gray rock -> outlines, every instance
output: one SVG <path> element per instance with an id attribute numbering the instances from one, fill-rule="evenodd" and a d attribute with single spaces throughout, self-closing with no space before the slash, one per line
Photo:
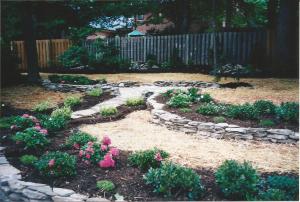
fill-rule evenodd
<path id="1" fill-rule="evenodd" d="M 17 193 L 21 193 L 22 191 L 25 187 L 25 186 L 20 183 L 16 180 L 11 180 L 13 181 L 8 181 L 8 186 L 9 184 L 10 189 Z"/>
<path id="2" fill-rule="evenodd" d="M 225 128 L 229 126 L 229 124 L 225 123 L 219 123 L 214 126 L 219 127 Z"/>
<path id="3" fill-rule="evenodd" d="M 283 140 L 287 139 L 287 136 L 283 135 L 273 134 L 275 135 L 267 135 L 268 138 L 270 138 L 278 140 Z"/>
<path id="4" fill-rule="evenodd" d="M 245 128 L 226 128 L 225 131 L 228 132 L 235 132 L 244 133 L 244 135 L 247 131 L 247 129 Z"/>
<path id="5" fill-rule="evenodd" d="M 192 121 L 188 122 L 188 125 L 193 126 L 197 126 L 201 123 L 196 121 L 195 121 Z"/>
<path id="6" fill-rule="evenodd" d="M 47 199 L 47 196 L 46 195 L 41 193 L 37 191 L 35 191 L 28 189 L 24 189 L 22 192 L 25 197 L 32 199 L 37 199 L 41 200 L 43 199 Z"/>
<path id="7" fill-rule="evenodd" d="M 52 197 L 53 202 L 83 202 L 84 200 L 72 198 L 70 197 L 55 196 Z"/>
<path id="8" fill-rule="evenodd" d="M 190 121 L 189 120 L 182 118 L 174 118 L 170 120 L 174 123 L 182 124 L 186 124 Z"/>
<path id="9" fill-rule="evenodd" d="M 6 158 L 7 157 L 1 156 L 0 159 L 0 165 L 3 164 L 8 164 L 8 162 Z"/>
<path id="10" fill-rule="evenodd" d="M 88 197 L 84 195 L 80 194 L 72 194 L 70 197 L 75 199 L 86 200 Z"/>
<path id="11" fill-rule="evenodd" d="M 98 197 L 92 197 L 94 198 L 89 198 L 85 201 L 88 202 L 105 202 L 110 201 L 104 198 Z"/>
<path id="12" fill-rule="evenodd" d="M 0 165 L 0 176 L 7 176 L 19 174 L 20 172 L 19 170 L 8 164 L 4 164 Z"/>
<path id="13" fill-rule="evenodd" d="M 239 128 L 239 126 L 231 124 L 229 124 L 228 127 L 231 128 Z"/>
<path id="14" fill-rule="evenodd" d="M 64 197 L 69 196 L 75 193 L 73 190 L 61 188 L 54 188 L 53 191 L 54 193 L 60 196 Z"/>
<path id="15" fill-rule="evenodd" d="M 299 140 L 299 133 L 295 132 L 297 133 L 294 133 L 294 135 L 289 135 L 289 139 L 290 138 L 294 140 Z"/>
<path id="16" fill-rule="evenodd" d="M 16 193 L 10 193 L 12 194 L 8 194 L 10 195 L 8 196 L 11 201 L 17 201 L 15 202 L 24 201 L 23 199 L 24 197 L 23 198 L 22 194 Z"/>
<path id="17" fill-rule="evenodd" d="M 26 188 L 43 193 L 50 196 L 54 196 L 56 195 L 49 186 L 30 186 Z"/>
<path id="18" fill-rule="evenodd" d="M 269 133 L 276 134 L 289 136 L 290 134 L 291 136 L 294 135 L 294 132 L 288 129 L 271 129 L 266 131 Z"/>

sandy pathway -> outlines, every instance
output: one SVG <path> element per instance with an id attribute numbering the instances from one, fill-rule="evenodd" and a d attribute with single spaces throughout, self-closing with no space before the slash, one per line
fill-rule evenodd
<path id="1" fill-rule="evenodd" d="M 254 166 L 261 171 L 289 171 L 298 172 L 299 167 L 298 162 L 298 155 L 299 151 L 298 146 L 284 145 L 258 142 L 238 141 L 219 140 L 212 138 L 205 138 L 193 135 L 187 135 L 181 132 L 171 131 L 164 127 L 155 125 L 149 122 L 151 119 L 150 112 L 146 111 L 138 111 L 130 114 L 124 119 L 114 122 L 91 125 L 82 125 L 81 130 L 89 133 L 101 139 L 105 133 L 111 137 L 113 145 L 123 150 L 134 151 L 152 148 L 156 146 L 169 152 L 173 161 L 184 165 L 196 168 L 199 167 L 208 167 L 215 168 L 221 164 L 225 159 L 235 159 L 239 161 L 247 160 L 252 162 Z"/>

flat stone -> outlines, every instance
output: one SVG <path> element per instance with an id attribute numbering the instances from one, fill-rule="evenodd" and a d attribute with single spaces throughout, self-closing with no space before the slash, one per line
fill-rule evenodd
<path id="1" fill-rule="evenodd" d="M 216 124 L 212 123 L 208 122 L 209 123 L 200 123 L 198 126 L 198 130 L 210 130 L 214 129 L 215 125 Z"/>
<path id="2" fill-rule="evenodd" d="M 94 198 L 89 198 L 85 201 L 88 202 L 105 202 L 110 201 L 104 198 L 98 197 L 92 197 Z"/>
<path id="3" fill-rule="evenodd" d="M 183 124 L 187 124 L 189 121 L 189 120 L 182 118 L 173 118 L 171 121 L 175 123 Z"/>
<path id="4" fill-rule="evenodd" d="M 22 192 L 24 196 L 28 197 L 26 198 L 35 199 L 39 199 L 39 200 L 43 199 L 47 199 L 47 195 L 41 193 L 37 191 L 35 191 L 28 189 L 24 189 Z"/>
<path id="5" fill-rule="evenodd" d="M 21 183 L 23 185 L 31 187 L 40 187 L 47 186 L 49 185 L 39 183 L 27 182 L 23 181 L 19 181 L 19 183 Z"/>
<path id="6" fill-rule="evenodd" d="M 72 198 L 70 197 L 55 196 L 52 197 L 53 202 L 84 202 L 84 200 Z"/>
<path id="7" fill-rule="evenodd" d="M 0 190 L 1 190 L 7 194 L 8 193 L 11 191 L 9 187 L 10 186 L 0 186 Z"/>
<path id="8" fill-rule="evenodd" d="M 8 184 L 11 190 L 15 191 L 13 192 L 21 193 L 24 188 L 26 187 L 20 183 L 16 180 L 11 180 L 13 181 L 8 181 Z"/>
<path id="9" fill-rule="evenodd" d="M 78 194 L 74 194 L 70 195 L 70 197 L 75 199 L 86 200 L 88 197 L 86 195 Z"/>
<path id="10" fill-rule="evenodd" d="M 22 200 L 23 198 L 22 194 L 14 193 L 10 193 L 12 194 L 9 194 L 8 198 L 12 201 L 17 201 L 15 202 L 20 201 L 24 201 Z"/>
<path id="11" fill-rule="evenodd" d="M 266 131 L 269 133 L 276 134 L 289 136 L 290 135 L 294 135 L 294 132 L 288 129 L 270 129 Z"/>
<path id="12" fill-rule="evenodd" d="M 56 195 L 52 190 L 50 187 L 51 186 L 28 186 L 27 188 L 32 190 L 40 192 L 50 196 L 54 196 Z"/>
<path id="13" fill-rule="evenodd" d="M 273 135 L 267 135 L 268 138 L 270 138 L 278 140 L 283 140 L 287 139 L 287 136 L 283 135 L 275 134 Z"/>
<path id="14" fill-rule="evenodd" d="M 7 157 L 1 156 L 0 159 L 0 165 L 3 164 L 8 164 L 8 162 L 6 158 Z"/>
<path id="15" fill-rule="evenodd" d="M 299 133 L 294 133 L 294 135 L 289 135 L 289 138 L 295 140 L 299 140 Z"/>
<path id="16" fill-rule="evenodd" d="M 201 123 L 196 121 L 195 121 L 192 121 L 188 122 L 188 125 L 193 126 L 197 126 Z"/>
<path id="17" fill-rule="evenodd" d="M 64 197 L 69 196 L 75 193 L 73 190 L 61 188 L 53 188 L 53 192 L 58 195 Z"/>
<path id="18" fill-rule="evenodd" d="M 239 126 L 231 124 L 229 124 L 228 127 L 233 128 L 239 128 Z"/>
<path id="19" fill-rule="evenodd" d="M 0 176 L 6 176 L 15 175 L 20 173 L 20 171 L 14 167 L 8 164 L 3 164 L 1 165 L 0 166 Z"/>
<path id="20" fill-rule="evenodd" d="M 228 132 L 233 132 L 246 133 L 247 132 L 246 128 L 226 128 L 225 131 Z"/>
<path id="21" fill-rule="evenodd" d="M 219 123 L 214 126 L 219 127 L 225 128 L 229 126 L 229 124 L 225 123 Z"/>
<path id="22" fill-rule="evenodd" d="M 253 138 L 253 136 L 251 135 L 241 135 L 239 136 L 241 139 L 248 140 L 252 140 Z"/>

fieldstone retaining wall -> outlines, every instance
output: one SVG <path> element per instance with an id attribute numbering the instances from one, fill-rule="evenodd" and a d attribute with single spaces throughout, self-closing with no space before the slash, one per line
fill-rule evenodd
<path id="1" fill-rule="evenodd" d="M 109 200 L 100 197 L 88 198 L 88 196 L 77 194 L 72 190 L 68 189 L 60 188 L 52 188 L 45 184 L 35 183 L 22 181 L 20 171 L 11 165 L 9 163 L 4 155 L 4 147 L 0 147 L 0 201 L 7 202 L 69 202 L 104 202 Z"/>
<path id="2" fill-rule="evenodd" d="M 154 98 L 159 94 L 155 93 L 149 97 L 147 101 L 147 104 L 152 107 L 151 114 L 153 119 L 152 122 L 156 124 L 163 125 L 170 129 L 175 130 L 182 131 L 189 134 L 198 134 L 204 136 L 217 138 L 222 139 L 234 139 L 251 140 L 266 141 L 276 143 L 295 143 L 299 141 L 299 133 L 288 129 L 278 129 L 256 128 L 246 128 L 235 125 L 224 123 L 200 122 L 187 119 L 163 110 L 164 104 L 158 103 Z"/>
<path id="3" fill-rule="evenodd" d="M 191 87 L 208 88 L 218 88 L 220 87 L 219 84 L 215 83 L 208 82 L 196 81 L 156 81 L 155 80 L 154 85 L 164 87 L 168 86 L 181 87 Z"/>

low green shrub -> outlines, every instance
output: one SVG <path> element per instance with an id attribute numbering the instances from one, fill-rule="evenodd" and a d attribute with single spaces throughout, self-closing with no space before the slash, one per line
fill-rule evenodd
<path id="1" fill-rule="evenodd" d="M 269 176 L 267 179 L 267 184 L 270 189 L 277 189 L 283 192 L 285 197 L 284 196 L 284 200 L 291 200 L 298 201 L 299 199 L 299 180 L 296 178 L 285 176 L 278 176 L 274 175 L 276 176 Z"/>
<path id="2" fill-rule="evenodd" d="M 226 111 L 225 115 L 231 118 L 234 118 L 243 120 L 247 120 L 247 119 L 251 120 L 255 120 L 259 118 L 259 113 L 256 108 L 252 105 L 248 103 L 244 103 L 246 104 L 238 105 L 232 105 L 228 106 Z"/>
<path id="3" fill-rule="evenodd" d="M 137 97 L 139 98 L 130 98 L 126 100 L 126 105 L 129 106 L 135 106 L 144 105 L 145 103 L 144 99 L 141 97 Z"/>
<path id="4" fill-rule="evenodd" d="M 193 111 L 192 109 L 188 108 L 180 108 L 179 110 L 184 113 L 189 113 Z"/>
<path id="5" fill-rule="evenodd" d="M 88 64 L 88 53 L 86 49 L 86 48 L 80 46 L 74 45 L 70 47 L 60 55 L 58 56 L 58 60 L 63 66 L 68 68 L 73 67 L 84 65 Z"/>
<path id="6" fill-rule="evenodd" d="M 99 189 L 103 192 L 110 192 L 114 191 L 115 187 L 114 183 L 108 180 L 99 180 L 101 181 L 97 181 L 96 186 Z"/>
<path id="7" fill-rule="evenodd" d="M 46 177 L 68 177 L 72 176 L 76 174 L 76 157 L 68 154 L 68 153 L 56 151 L 57 152 L 50 152 L 43 155 L 35 164 L 35 166 L 37 169 L 41 174 L 42 175 Z"/>
<path id="8" fill-rule="evenodd" d="M 271 115 L 275 114 L 275 111 L 276 107 L 273 103 L 272 101 L 264 100 L 259 100 L 255 102 L 254 103 L 253 105 L 254 107 L 257 111 L 259 115 Z"/>
<path id="9" fill-rule="evenodd" d="M 217 105 L 213 103 L 205 103 L 207 104 L 200 105 L 196 111 L 196 112 L 201 114 L 204 115 L 210 115 L 210 116 L 219 114 L 221 110 L 221 108 Z"/>
<path id="10" fill-rule="evenodd" d="M 191 169 L 180 166 L 175 164 L 169 163 L 164 163 L 158 168 L 150 168 L 144 177 L 146 184 L 153 185 L 155 193 L 161 194 L 166 197 L 170 197 L 176 195 L 180 189 L 180 192 L 192 200 L 196 200 L 200 198 L 204 190 L 200 180 L 200 176 Z"/>
<path id="11" fill-rule="evenodd" d="M 33 108 L 33 111 L 38 112 L 44 112 L 55 107 L 55 105 L 49 101 L 43 101 L 39 103 Z"/>
<path id="12" fill-rule="evenodd" d="M 276 110 L 276 115 L 281 119 L 285 121 L 294 122 L 298 122 L 299 118 L 299 103 L 291 102 L 287 102 L 285 103 L 281 103 L 280 107 L 277 107 Z"/>
<path id="13" fill-rule="evenodd" d="M 51 114 L 51 118 L 54 118 L 61 117 L 66 120 L 69 120 L 71 117 L 72 111 L 70 107 L 64 106 L 65 107 L 58 108 L 54 110 Z"/>
<path id="14" fill-rule="evenodd" d="M 222 116 L 216 116 L 218 117 L 214 117 L 213 120 L 215 123 L 225 123 L 226 122 L 226 118 Z"/>
<path id="15" fill-rule="evenodd" d="M 275 126 L 275 125 L 274 121 L 273 121 L 269 119 L 263 119 L 265 120 L 260 120 L 259 125 L 262 127 L 270 127 Z"/>
<path id="16" fill-rule="evenodd" d="M 80 104 L 81 103 L 81 99 L 80 97 L 70 96 L 68 98 L 67 96 L 64 100 L 64 106 L 68 107 L 72 107 Z"/>
<path id="17" fill-rule="evenodd" d="M 50 132 L 53 132 L 58 131 L 65 128 L 68 122 L 65 118 L 64 116 L 51 116 L 53 117 L 47 116 L 42 116 L 40 119 L 41 125 L 45 128 Z"/>
<path id="18" fill-rule="evenodd" d="M 14 121 L 16 118 L 16 116 L 12 116 L 8 117 L 4 117 L 0 118 L 0 129 L 7 129 L 11 127 L 12 125 L 13 123 L 14 125 Z"/>
<path id="19" fill-rule="evenodd" d="M 134 153 L 129 156 L 128 160 L 130 165 L 139 167 L 139 168 L 143 170 L 147 170 L 151 167 L 154 168 L 156 168 L 160 166 L 162 161 L 168 157 L 169 155 L 168 153 L 162 150 L 160 150 L 156 148 L 152 149 L 151 149 L 143 151 L 139 151 Z"/>
<path id="20" fill-rule="evenodd" d="M 167 106 L 168 105 L 175 108 L 185 108 L 189 106 L 191 102 L 190 102 L 191 100 L 189 96 L 183 93 L 181 93 L 176 95 L 175 95 L 171 97 L 171 99 L 167 102 Z"/>
<path id="21" fill-rule="evenodd" d="M 24 155 L 19 158 L 21 163 L 24 165 L 29 166 L 31 166 L 35 164 L 36 161 L 37 163 L 38 158 L 36 156 L 32 155 Z"/>
<path id="22" fill-rule="evenodd" d="M 237 200 L 246 200 L 248 196 L 254 195 L 257 191 L 257 186 L 259 182 L 259 177 L 255 169 L 247 162 L 240 164 L 234 160 L 226 160 L 218 169 L 215 175 L 216 181 L 221 190 L 226 197 Z"/>
<path id="23" fill-rule="evenodd" d="M 103 90 L 100 88 L 94 88 L 92 89 L 88 91 L 87 90 L 87 95 L 97 97 L 101 96 L 103 94 Z"/>
<path id="24" fill-rule="evenodd" d="M 12 119 L 13 125 L 14 126 L 19 129 L 22 130 L 26 129 L 27 128 L 33 127 L 38 120 L 34 117 L 27 114 L 23 114 L 22 116 L 18 116 L 14 117 L 13 121 Z"/>
<path id="25" fill-rule="evenodd" d="M 175 95 L 182 94 L 180 93 L 185 93 L 183 90 L 179 89 L 171 89 L 169 90 L 168 90 L 164 93 L 161 94 L 165 97 L 166 97 L 170 98 Z"/>
<path id="26" fill-rule="evenodd" d="M 88 85 L 95 84 L 99 81 L 92 80 L 84 76 L 74 75 L 49 75 L 48 77 L 51 82 L 56 83 L 70 84 L 79 85 Z"/>
<path id="27" fill-rule="evenodd" d="M 197 88 L 189 88 L 188 91 L 188 96 L 189 96 L 191 101 L 193 102 L 197 101 L 200 96 L 200 94 L 198 94 L 199 89 Z"/>
<path id="28" fill-rule="evenodd" d="M 66 141 L 66 145 L 70 147 L 72 147 L 72 146 L 77 149 L 78 149 L 82 146 L 88 143 L 89 142 L 94 142 L 98 139 L 89 134 L 82 132 L 76 132 L 68 137 Z"/>
<path id="29" fill-rule="evenodd" d="M 105 117 L 114 115 L 118 113 L 118 111 L 116 107 L 104 107 L 100 109 L 100 113 L 102 116 L 106 116 Z"/>
<path id="30" fill-rule="evenodd" d="M 278 189 L 269 189 L 265 191 L 260 191 L 257 195 L 247 196 L 247 201 L 282 201 L 286 200 L 285 197 L 285 193 L 282 191 Z"/>
<path id="31" fill-rule="evenodd" d="M 45 135 L 34 128 L 28 128 L 22 132 L 18 132 L 11 138 L 17 143 L 15 144 L 20 144 L 20 143 L 24 145 L 25 149 L 29 148 L 32 149 L 41 149 L 45 147 L 45 146 L 49 144 L 49 141 Z"/>
<path id="32" fill-rule="evenodd" d="M 209 95 L 211 94 L 205 93 L 201 95 L 200 98 L 200 102 L 203 102 L 208 103 L 213 101 L 213 98 Z"/>

